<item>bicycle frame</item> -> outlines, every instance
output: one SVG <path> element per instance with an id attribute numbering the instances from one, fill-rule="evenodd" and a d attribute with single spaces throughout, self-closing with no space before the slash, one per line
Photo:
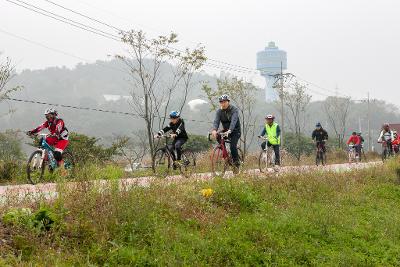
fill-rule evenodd
<path id="1" fill-rule="evenodd" d="M 39 145 L 38 150 L 42 151 L 41 152 L 41 158 L 39 164 L 39 166 L 36 166 L 37 161 L 35 159 L 33 167 L 36 167 L 40 169 L 42 167 L 43 163 L 46 159 L 46 155 L 47 155 L 50 153 L 54 153 L 54 148 L 51 146 L 46 142 L 46 137 L 49 135 L 47 134 L 39 134 L 39 136 L 43 137 L 41 138 L 41 142 Z"/>

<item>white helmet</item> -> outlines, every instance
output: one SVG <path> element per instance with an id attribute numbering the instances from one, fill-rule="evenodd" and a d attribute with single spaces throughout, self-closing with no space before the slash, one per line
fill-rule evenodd
<path id="1" fill-rule="evenodd" d="M 47 108 L 44 113 L 44 115 L 53 114 L 56 116 L 58 115 L 57 111 L 53 108 Z"/>

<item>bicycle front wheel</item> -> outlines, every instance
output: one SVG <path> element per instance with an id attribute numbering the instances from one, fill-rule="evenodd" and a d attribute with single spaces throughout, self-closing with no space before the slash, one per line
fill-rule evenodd
<path id="1" fill-rule="evenodd" d="M 218 175 L 222 176 L 225 174 L 227 167 L 227 163 L 225 159 L 223 157 L 223 152 L 221 148 L 219 147 L 215 147 L 211 158 L 212 168 L 212 173 L 213 171 L 214 175 Z"/>
<path id="2" fill-rule="evenodd" d="M 45 160 L 42 161 L 42 155 L 43 151 L 39 150 L 37 150 L 32 153 L 28 160 L 27 165 L 27 178 L 28 182 L 32 184 L 36 184 L 40 182 L 43 178 L 46 165 Z"/>
<path id="3" fill-rule="evenodd" d="M 265 173 L 268 171 L 266 170 L 270 167 L 269 161 L 270 163 L 269 157 L 267 151 L 263 150 L 260 152 L 259 159 L 259 168 L 260 172 Z"/>

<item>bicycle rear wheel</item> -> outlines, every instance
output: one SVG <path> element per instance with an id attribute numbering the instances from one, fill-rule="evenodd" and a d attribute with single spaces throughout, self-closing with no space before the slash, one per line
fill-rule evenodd
<path id="1" fill-rule="evenodd" d="M 181 156 L 181 160 L 180 171 L 183 176 L 187 178 L 194 174 L 196 169 L 196 159 L 194 153 L 191 151 L 183 151 Z"/>
<path id="2" fill-rule="evenodd" d="M 32 153 L 28 160 L 27 165 L 27 178 L 28 182 L 32 184 L 36 184 L 40 182 L 43 179 L 44 173 L 46 166 L 46 162 L 44 159 L 41 163 L 42 153 L 45 153 L 40 150 L 37 150 Z"/>
<path id="3" fill-rule="evenodd" d="M 156 151 L 153 158 L 155 166 L 155 173 L 158 175 L 164 176 L 164 177 L 170 174 L 172 165 L 172 161 L 171 156 L 169 152 L 166 148 L 161 148 L 157 150 Z"/>
<path id="4" fill-rule="evenodd" d="M 223 152 L 221 148 L 219 147 L 215 147 L 211 158 L 212 168 L 212 173 L 213 171 L 214 175 L 218 175 L 222 176 L 225 174 L 227 167 L 227 163 L 225 159 L 223 157 L 222 152 Z"/>

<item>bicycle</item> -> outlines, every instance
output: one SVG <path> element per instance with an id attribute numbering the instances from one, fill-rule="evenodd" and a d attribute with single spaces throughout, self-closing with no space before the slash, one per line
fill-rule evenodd
<path id="1" fill-rule="evenodd" d="M 389 141 L 381 141 L 377 142 L 382 144 L 382 156 L 381 154 L 382 160 L 383 162 L 387 160 L 390 156 L 393 156 L 393 150 L 391 149 L 389 149 L 389 143 L 391 143 L 391 140 L 387 140 Z"/>
<path id="2" fill-rule="evenodd" d="M 160 175 L 165 176 L 169 175 L 171 173 L 171 169 L 178 169 L 181 175 L 187 178 L 191 176 L 195 172 L 196 166 L 196 160 L 195 155 L 192 151 L 184 150 L 183 148 L 181 155 L 181 161 L 174 161 L 173 151 L 168 148 L 168 140 L 172 137 L 169 133 L 156 138 L 165 138 L 165 144 L 163 147 L 159 148 L 155 151 L 153 159 L 155 166 L 155 172 Z"/>
<path id="3" fill-rule="evenodd" d="M 214 147 L 213 152 L 211 156 L 212 172 L 216 175 L 224 176 L 225 173 L 230 166 L 232 169 L 234 174 L 240 173 L 240 167 L 243 164 L 243 158 L 244 158 L 242 150 L 238 147 L 239 160 L 240 166 L 236 166 L 235 165 L 232 158 L 230 154 L 226 148 L 226 143 L 230 143 L 227 132 L 223 133 L 224 132 L 217 132 L 217 140 L 218 144 Z M 211 141 L 211 133 L 209 133 L 208 136 L 209 141 Z"/>
<path id="4" fill-rule="evenodd" d="M 326 159 L 325 144 L 326 141 L 325 140 L 321 142 L 317 142 L 316 157 L 316 165 L 319 166 L 320 162 L 324 167 L 326 164 Z"/>
<path id="5" fill-rule="evenodd" d="M 356 150 L 356 145 L 352 144 L 350 144 L 349 147 L 348 151 L 348 155 L 349 163 L 358 162 L 359 162 L 360 159 L 359 155 Z"/>
<path id="6" fill-rule="evenodd" d="M 260 172 L 265 173 L 267 172 L 268 168 L 272 168 L 275 167 L 275 153 L 272 147 L 273 146 L 268 146 L 266 143 L 265 149 L 263 149 L 260 153 L 258 161 L 259 163 L 259 168 Z M 261 139 L 267 143 L 268 143 L 268 139 L 267 137 L 259 136 L 259 139 Z"/>
<path id="7" fill-rule="evenodd" d="M 39 134 L 40 138 L 38 148 L 30 156 L 27 163 L 27 180 L 32 184 L 37 184 L 42 180 L 45 175 L 47 169 L 49 173 L 53 173 L 58 166 L 57 162 L 54 157 L 55 149 L 46 142 L 46 138 L 50 135 L 46 134 Z M 68 151 L 64 151 L 62 156 L 64 163 L 64 167 L 68 174 L 71 174 L 75 165 L 74 160 L 72 153 Z"/>
<path id="8" fill-rule="evenodd" d="M 359 156 L 360 156 L 360 161 L 367 161 L 367 158 L 365 154 L 364 146 L 365 145 L 361 144 L 361 152 Z"/>

